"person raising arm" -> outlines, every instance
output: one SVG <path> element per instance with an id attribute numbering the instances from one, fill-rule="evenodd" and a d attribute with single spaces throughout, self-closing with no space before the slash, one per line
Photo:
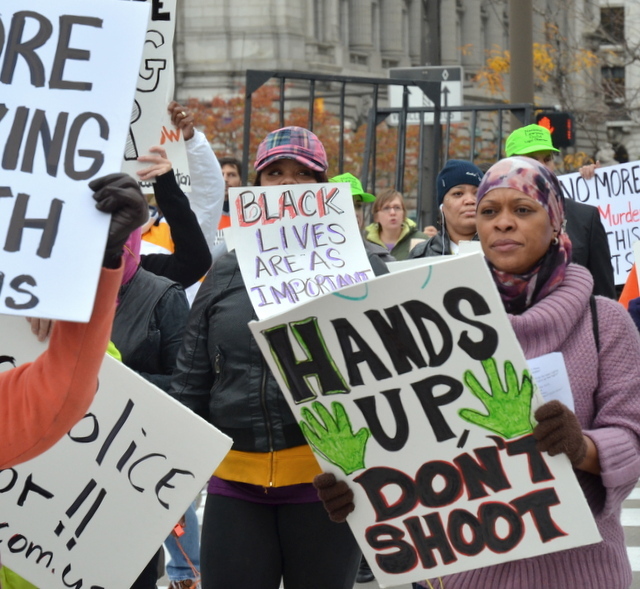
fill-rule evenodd
<path id="1" fill-rule="evenodd" d="M 0 414 L 2 418 L 2 443 L 0 447 L 0 469 L 9 468 L 34 457 L 50 448 L 83 416 L 93 400 L 97 387 L 97 376 L 108 344 L 115 307 L 115 302 L 122 275 L 122 248 L 131 231 L 143 224 L 148 215 L 147 205 L 135 179 L 123 174 L 113 174 L 93 180 L 89 185 L 93 191 L 97 209 L 111 216 L 107 241 L 93 312 L 88 323 L 57 321 L 53 328 L 48 349 L 34 361 L 0 373 Z"/>

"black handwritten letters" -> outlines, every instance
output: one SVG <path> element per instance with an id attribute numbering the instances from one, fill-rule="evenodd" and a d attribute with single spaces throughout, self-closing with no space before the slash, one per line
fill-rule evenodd
<path id="1" fill-rule="evenodd" d="M 18 252 L 21 248 L 23 233 L 25 229 L 37 230 L 42 232 L 39 246 L 35 252 L 37 256 L 46 259 L 50 257 L 56 239 L 64 201 L 54 198 L 51 202 L 48 216 L 44 218 L 27 218 L 28 203 L 30 198 L 28 194 L 18 193 L 15 197 L 11 214 L 7 233 L 3 248 L 5 252 Z M 30 309 L 35 307 L 39 301 L 38 297 L 30 290 L 38 285 L 34 277 L 27 274 L 20 274 L 14 277 L 7 278 L 4 273 L 0 271 L 0 298 L 4 298 L 4 304 L 11 309 Z M 14 195 L 9 187 L 0 186 L 0 199 L 13 199 Z M 10 296 L 5 295 L 5 281 L 12 292 Z M 7 201 L 0 200 L 0 208 Z"/>
<path id="2" fill-rule="evenodd" d="M 0 48 L 5 47 L 0 74 L 0 84 L 12 84 L 18 58 L 22 58 L 29 68 L 32 85 L 36 87 L 44 86 L 46 79 L 46 67 L 36 51 L 50 40 L 53 32 L 53 25 L 45 16 L 33 11 L 22 11 L 14 13 L 9 27 L 0 19 Z M 62 79 L 67 60 L 90 61 L 90 52 L 83 49 L 73 48 L 69 46 L 71 36 L 74 26 L 102 27 L 102 20 L 97 18 L 69 15 L 62 15 L 59 22 L 58 37 L 54 57 L 50 67 L 48 82 L 49 88 L 86 91 L 91 89 L 91 83 L 86 81 L 73 81 Z M 35 26 L 37 31 L 28 38 L 24 38 L 26 29 L 30 29 Z"/>
<path id="3" fill-rule="evenodd" d="M 436 309 L 421 301 L 413 300 L 384 310 L 386 318 L 378 311 L 366 311 L 366 315 L 380 338 L 379 342 L 389 354 L 393 366 L 387 366 L 380 357 L 346 317 L 331 320 L 347 370 L 348 380 L 341 375 L 337 380 L 327 380 L 327 375 L 338 372 L 318 325 L 313 318 L 287 325 L 279 325 L 263 331 L 282 374 L 297 404 L 317 397 L 309 385 L 309 378 L 316 378 L 321 383 L 321 395 L 350 391 L 347 387 L 338 383 L 347 382 L 353 387 L 365 384 L 359 367 L 366 366 L 377 380 L 390 379 L 394 374 L 404 374 L 416 368 L 441 366 L 450 358 L 454 344 L 475 360 L 481 360 L 491 357 L 497 348 L 498 336 L 496 329 L 476 318 L 489 314 L 489 306 L 480 294 L 468 288 L 455 288 L 445 292 L 443 304 L 451 316 L 445 318 Z M 448 323 L 452 319 L 474 327 L 474 338 L 464 329 L 455 343 Z M 308 357 L 304 360 L 297 359 L 289 342 L 288 329 L 303 346 Z M 460 311 L 462 300 L 471 303 L 473 315 L 469 316 Z M 420 340 L 415 339 L 409 328 L 409 320 L 420 334 Z"/>
<path id="4" fill-rule="evenodd" d="M 58 578 L 63 587 L 102 589 L 102 585 L 90 585 L 72 571 L 73 556 L 78 550 L 77 545 L 83 541 L 88 529 L 104 526 L 105 513 L 117 508 L 113 501 L 124 488 L 135 494 L 148 494 L 150 504 L 163 513 L 173 507 L 174 501 L 194 477 L 194 472 L 175 466 L 169 454 L 150 446 L 144 427 L 140 427 L 140 415 L 133 400 L 127 399 L 121 411 L 108 417 L 89 412 L 68 434 L 66 443 L 82 445 L 82 453 L 91 453 L 97 468 L 83 481 L 75 480 L 77 489 L 66 489 L 66 481 L 48 480 L 43 472 L 34 473 L 25 465 L 0 471 L 0 498 L 34 513 L 45 511 L 60 510 L 60 514 L 54 515 L 52 535 L 43 534 L 40 540 L 28 538 L 29 533 L 21 527 L 19 522 L 0 521 L 0 550 L 30 561 L 31 565 L 45 570 Z"/>
<path id="5" fill-rule="evenodd" d="M 562 184 L 563 191 L 566 197 L 579 202 L 594 204 L 600 204 L 596 201 L 608 201 L 624 194 L 640 194 L 640 165 L 635 164 L 629 167 L 613 167 L 600 169 L 592 182 L 588 182 L 580 176 L 570 179 L 563 179 Z"/>
<path id="6" fill-rule="evenodd" d="M 479 501 L 512 487 L 502 463 L 502 452 L 508 457 L 526 461 L 531 482 L 536 485 L 548 483 L 554 479 L 542 454 L 536 450 L 534 438 L 530 435 L 504 444 L 474 449 L 474 457 L 467 453 L 460 454 L 451 462 L 436 460 L 425 462 L 412 477 L 398 470 L 381 467 L 370 468 L 353 480 L 362 485 L 375 511 L 377 523 L 367 529 L 366 538 L 369 544 L 378 550 L 394 548 L 393 552 L 375 555 L 378 565 L 388 573 L 399 574 L 413 569 L 419 562 L 426 570 L 437 565 L 436 553 L 446 565 L 458 560 L 458 555 L 474 556 L 486 549 L 500 553 L 511 552 L 522 540 L 525 533 L 525 515 L 529 515 L 533 525 L 543 543 L 565 535 L 553 519 L 549 508 L 560 503 L 554 488 L 543 487 L 506 502 L 491 500 L 480 503 L 475 514 L 465 509 L 452 509 L 444 522 L 440 512 L 434 511 L 402 520 L 403 528 L 383 522 L 409 514 L 420 504 L 428 509 L 439 509 L 451 506 L 465 494 L 468 501 Z M 400 490 L 399 499 L 390 503 L 384 492 L 387 487 L 396 487 Z M 498 533 L 498 522 L 507 526 Z"/>
<path id="7" fill-rule="evenodd" d="M 0 14 L 0 88 L 14 86 L 9 92 L 0 92 L 0 97 L 9 96 L 4 102 L 0 99 L 0 170 L 6 178 L 14 171 L 12 185 L 0 186 L 0 218 L 9 220 L 9 226 L 2 225 L 4 234 L 0 236 L 0 246 L 7 254 L 22 254 L 14 258 L 22 261 L 33 255 L 43 260 L 53 256 L 64 207 L 64 199 L 54 194 L 35 194 L 35 190 L 25 188 L 24 175 L 38 175 L 38 183 L 46 186 L 45 176 L 83 182 L 98 175 L 104 163 L 104 148 L 110 136 L 109 123 L 102 114 L 88 110 L 72 112 L 68 105 L 78 102 L 71 97 L 83 96 L 83 104 L 90 104 L 90 96 L 94 86 L 92 79 L 96 74 L 91 63 L 93 51 L 102 43 L 103 18 L 73 14 L 63 14 L 55 19 L 33 10 L 8 11 Z M 0 268 L 0 302 L 6 309 L 29 310 L 37 306 L 42 298 L 37 294 L 40 280 L 30 273 Z M 38 248 L 24 248 L 23 241 L 25 231 L 41 231 Z M 56 103 L 65 104 L 66 110 L 54 107 Z"/>
<path id="8" fill-rule="evenodd" d="M 194 474 L 187 470 L 167 466 L 168 456 L 162 452 L 144 451 L 140 448 L 147 434 L 143 427 L 128 431 L 125 427 L 131 416 L 135 405 L 132 400 L 128 400 L 121 414 L 108 431 L 102 431 L 96 415 L 89 413 L 69 432 L 68 437 L 76 443 L 87 444 L 99 443 L 95 460 L 98 465 L 113 468 L 126 475 L 128 482 L 135 491 L 142 493 L 152 490 L 157 501 L 163 508 L 168 510 L 170 506 L 168 500 L 164 495 L 167 489 L 175 489 L 177 482 L 183 476 L 193 478 Z"/>
<path id="9" fill-rule="evenodd" d="M 78 150 L 78 141 L 82 130 L 86 134 L 98 132 L 99 139 L 108 140 L 109 128 L 106 119 L 97 113 L 87 112 L 79 114 L 69 121 L 69 112 L 60 112 L 48 118 L 44 110 L 20 106 L 10 109 L 4 104 L 0 104 L 0 124 L 10 128 L 2 157 L 2 169 L 7 170 L 17 170 L 23 143 L 26 137 L 20 170 L 32 174 L 36 149 L 40 143 L 45 157 L 47 174 L 56 177 L 63 146 L 66 137 L 64 171 L 67 176 L 75 180 L 84 180 L 93 177 L 102 165 L 102 153 L 98 150 Z M 8 27 L 0 20 L 0 51 L 4 48 L 0 78 L 0 84 L 12 85 L 18 64 L 29 69 L 31 86 L 38 88 L 46 86 L 50 89 L 84 92 L 92 90 L 92 82 L 85 80 L 69 80 L 64 77 L 64 71 L 68 61 L 87 62 L 87 77 L 91 55 L 88 49 L 70 47 L 70 40 L 75 27 L 91 27 L 97 29 L 102 28 L 102 20 L 94 17 L 67 15 L 60 15 L 57 40 L 51 38 L 55 27 L 44 15 L 31 11 L 21 11 L 14 14 Z M 47 43 L 57 43 L 52 63 L 45 64 L 37 51 Z M 90 158 L 91 164 L 83 170 L 76 169 L 75 156 Z M 34 27 L 35 33 L 25 34 Z"/>

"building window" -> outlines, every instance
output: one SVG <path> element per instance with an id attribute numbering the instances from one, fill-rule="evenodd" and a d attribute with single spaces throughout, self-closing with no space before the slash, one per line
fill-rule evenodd
<path id="1" fill-rule="evenodd" d="M 378 2 L 373 2 L 371 8 L 371 27 L 372 25 L 371 37 L 374 51 L 380 51 L 381 43 L 380 32 L 380 10 Z"/>
<path id="2" fill-rule="evenodd" d="M 625 67 L 603 67 L 601 71 L 602 75 L 602 83 L 605 102 L 609 105 L 619 105 L 625 102 Z"/>
<path id="3" fill-rule="evenodd" d="M 342 0 L 340 4 L 340 17 L 339 21 L 340 33 L 340 38 L 342 43 L 345 47 L 349 47 L 349 7 L 348 0 Z"/>
<path id="4" fill-rule="evenodd" d="M 619 7 L 602 7 L 600 10 L 600 32 L 603 43 L 610 44 L 620 44 L 624 43 L 625 37 L 625 9 L 623 5 Z"/>
<path id="5" fill-rule="evenodd" d="M 402 47 L 404 55 L 410 55 L 410 34 L 409 11 L 406 2 L 402 5 Z"/>
<path id="6" fill-rule="evenodd" d="M 364 54 L 355 53 L 351 53 L 350 56 L 350 63 L 353 64 L 360 65 L 364 65 L 364 66 L 368 65 L 368 56 Z"/>
<path id="7" fill-rule="evenodd" d="M 326 40 L 325 35 L 325 0 L 313 0 L 314 38 L 319 42 L 323 42 Z"/>

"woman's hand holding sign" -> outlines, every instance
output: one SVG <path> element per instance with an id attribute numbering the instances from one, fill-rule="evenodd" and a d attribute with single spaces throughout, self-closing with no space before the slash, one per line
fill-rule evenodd
<path id="1" fill-rule="evenodd" d="M 167 158 L 167 154 L 165 149 L 159 146 L 155 146 L 150 148 L 151 155 L 141 156 L 137 158 L 139 162 L 148 163 L 151 165 L 137 172 L 138 175 L 141 181 L 147 181 L 151 180 L 172 170 L 172 162 Z"/>
<path id="2" fill-rule="evenodd" d="M 553 400 L 543 405 L 536 411 L 535 416 L 538 423 L 534 430 L 533 434 L 537 441 L 537 448 L 541 451 L 546 451 L 552 456 L 565 453 L 573 465 L 577 466 L 583 462 L 587 454 L 587 444 L 580 425 L 574 413 L 559 401 Z"/>
<path id="3" fill-rule="evenodd" d="M 337 481 L 335 477 L 332 473 L 322 473 L 314 478 L 313 483 L 318 492 L 318 496 L 322 502 L 331 520 L 337 523 L 341 523 L 345 521 L 347 517 L 355 508 L 353 501 L 354 496 L 353 492 L 345 481 Z"/>

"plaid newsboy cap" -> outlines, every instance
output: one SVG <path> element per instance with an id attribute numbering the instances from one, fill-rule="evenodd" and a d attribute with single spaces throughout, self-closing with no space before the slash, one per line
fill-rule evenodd
<path id="1" fill-rule="evenodd" d="M 282 159 L 292 159 L 317 172 L 325 172 L 328 167 L 326 152 L 322 144 L 316 135 L 305 128 L 294 126 L 289 126 L 270 132 L 258 147 L 256 159 L 254 166 L 257 173 L 273 162 Z"/>

